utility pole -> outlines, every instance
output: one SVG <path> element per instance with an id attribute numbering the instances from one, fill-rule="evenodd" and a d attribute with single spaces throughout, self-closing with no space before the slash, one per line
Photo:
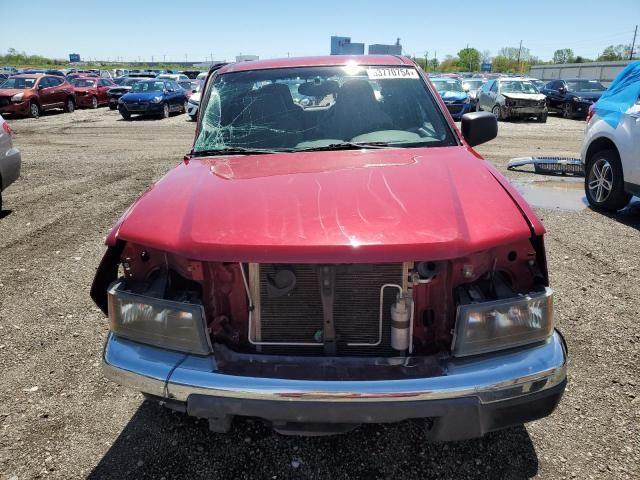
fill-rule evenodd
<path id="1" fill-rule="evenodd" d="M 520 62 L 522 47 L 522 40 L 520 40 L 520 44 L 517 58 L 518 70 L 520 70 Z"/>
<path id="2" fill-rule="evenodd" d="M 630 52 L 629 60 L 631 60 L 633 59 L 633 55 L 635 44 L 638 26 L 637 24 L 635 27 L 635 29 L 633 39 Z"/>

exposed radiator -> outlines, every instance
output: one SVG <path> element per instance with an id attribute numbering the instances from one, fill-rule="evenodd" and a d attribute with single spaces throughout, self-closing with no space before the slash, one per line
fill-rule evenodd
<path id="1" fill-rule="evenodd" d="M 262 345 L 260 349 L 263 353 L 289 355 L 324 355 L 323 332 L 323 309 L 318 276 L 318 266 L 309 264 L 297 264 L 292 266 L 296 280 L 295 287 L 285 295 L 277 297 L 269 294 L 268 276 L 274 274 L 277 267 L 271 264 L 251 265 L 250 286 L 257 307 L 254 313 L 255 340 L 262 342 L 303 343 L 312 345 L 298 346 Z M 358 356 L 367 355 L 383 356 L 395 354 L 390 345 L 390 307 L 396 301 L 397 289 L 389 288 L 384 289 L 382 311 L 383 315 L 381 343 L 375 346 L 359 346 L 347 345 L 353 343 L 376 343 L 379 338 L 380 292 L 384 284 L 403 285 L 403 263 L 388 264 L 336 265 L 335 294 L 333 313 L 337 354 Z"/>

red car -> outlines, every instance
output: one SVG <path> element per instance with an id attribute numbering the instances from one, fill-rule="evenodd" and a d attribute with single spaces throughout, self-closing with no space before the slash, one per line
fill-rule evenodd
<path id="1" fill-rule="evenodd" d="M 343 432 L 358 424 L 424 418 L 428 439 L 449 440 L 469 438 L 550 415 L 560 400 L 566 384 L 566 350 L 561 335 L 555 330 L 541 221 L 507 180 L 472 148 L 497 136 L 497 118 L 486 111 L 464 115 L 458 130 L 439 95 L 416 64 L 408 58 L 392 56 L 331 56 L 235 63 L 214 72 L 203 94 L 193 151 L 131 206 L 108 234 L 106 252 L 93 282 L 92 297 L 109 317 L 110 331 L 104 351 L 104 372 L 114 381 L 137 389 L 173 409 L 209 420 L 212 431 L 229 431 L 234 415 L 263 418 L 282 434 L 322 434 Z"/>
<path id="2" fill-rule="evenodd" d="M 191 97 L 192 94 L 199 92 L 202 87 L 203 83 L 201 80 L 189 80 L 187 81 L 179 81 L 178 84 L 185 90 L 187 98 Z"/>
<path id="3" fill-rule="evenodd" d="M 78 77 L 71 80 L 76 95 L 77 107 L 84 107 L 97 108 L 102 105 L 108 105 L 109 99 L 107 93 L 109 89 L 117 86 L 113 81 L 106 79 L 94 77 Z"/>
<path id="4" fill-rule="evenodd" d="M 0 114 L 11 114 L 38 117 L 42 111 L 47 110 L 61 108 L 68 112 L 73 112 L 75 107 L 75 94 L 72 86 L 63 77 L 40 74 L 24 74 L 12 76 L 0 86 Z"/>
<path id="5" fill-rule="evenodd" d="M 90 73 L 76 72 L 67 75 L 66 78 L 69 82 L 76 78 L 84 77 L 99 78 L 99 75 Z"/>

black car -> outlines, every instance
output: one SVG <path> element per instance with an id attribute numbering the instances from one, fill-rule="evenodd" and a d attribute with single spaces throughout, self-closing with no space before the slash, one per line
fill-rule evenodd
<path id="1" fill-rule="evenodd" d="M 548 110 L 562 113 L 563 117 L 568 118 L 586 118 L 590 106 L 597 101 L 606 89 L 603 85 L 596 80 L 582 79 L 569 79 L 555 80 L 548 83 L 542 91 L 547 97 Z"/>
<path id="2" fill-rule="evenodd" d="M 127 93 L 132 89 L 133 85 L 142 80 L 147 80 L 150 78 L 140 77 L 126 77 L 117 79 L 117 86 L 112 88 L 107 91 L 107 95 L 109 100 L 108 104 L 110 109 L 114 110 L 118 108 L 118 101 L 123 95 Z"/>

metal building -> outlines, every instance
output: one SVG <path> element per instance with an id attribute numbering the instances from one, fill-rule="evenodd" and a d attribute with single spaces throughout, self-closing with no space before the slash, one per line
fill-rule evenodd
<path id="1" fill-rule="evenodd" d="M 383 44 L 373 44 L 369 45 L 368 49 L 368 53 L 371 55 L 381 54 L 384 55 L 402 55 L 402 47 L 400 43 L 400 39 L 398 38 L 395 44 L 391 45 Z"/>
<path id="2" fill-rule="evenodd" d="M 335 36 L 331 36 L 331 48 L 330 55 L 364 55 L 364 43 L 352 43 L 350 37 Z"/>

